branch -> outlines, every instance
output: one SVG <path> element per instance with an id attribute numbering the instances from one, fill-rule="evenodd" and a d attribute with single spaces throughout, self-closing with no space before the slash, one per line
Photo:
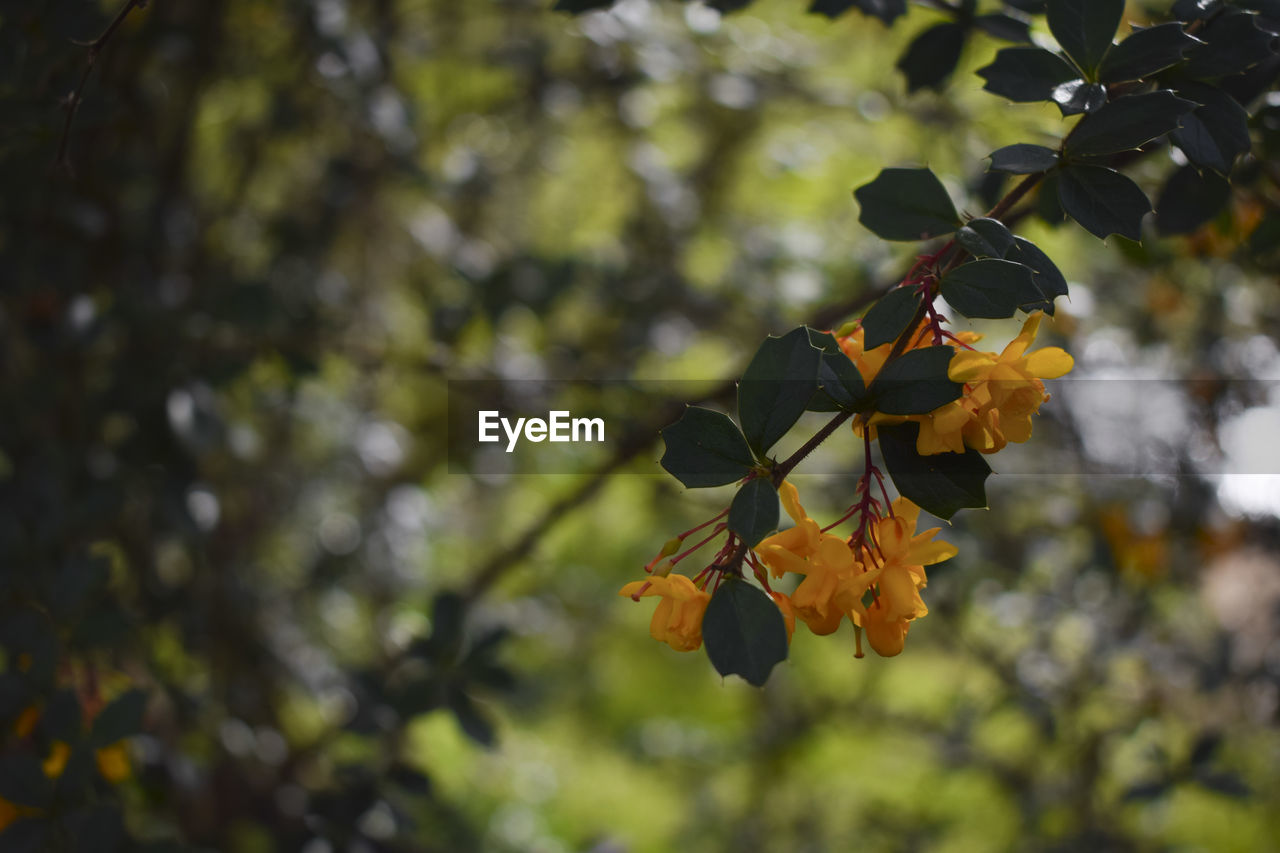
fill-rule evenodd
<path id="1" fill-rule="evenodd" d="M 74 42 L 87 48 L 88 63 L 75 89 L 66 98 L 64 103 L 67 113 L 55 163 L 69 174 L 73 171 L 67 155 L 72 125 L 82 99 L 83 92 L 99 55 L 107 43 L 123 23 L 126 17 L 136 8 L 144 8 L 149 0 L 126 0 L 125 4 L 101 34 L 91 42 Z"/>

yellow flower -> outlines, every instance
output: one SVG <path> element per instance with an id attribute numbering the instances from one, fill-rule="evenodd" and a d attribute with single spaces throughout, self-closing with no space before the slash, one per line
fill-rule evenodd
<path id="1" fill-rule="evenodd" d="M 95 750 L 95 759 L 100 775 L 108 782 L 117 783 L 127 778 L 130 773 L 130 765 L 125 742 L 119 742 L 110 746 Z"/>
<path id="2" fill-rule="evenodd" d="M 623 587 L 619 594 L 638 601 L 640 597 L 661 596 L 650 623 L 650 633 L 653 638 L 667 644 L 676 651 L 692 651 L 700 647 L 702 642 L 701 627 L 703 617 L 711 594 L 697 588 L 687 576 L 672 574 L 664 577 L 655 577 L 645 581 L 632 582 Z"/>
<path id="3" fill-rule="evenodd" d="M 958 552 L 950 543 L 932 541 L 941 528 L 933 528 L 917 534 L 916 530 L 920 509 L 906 498 L 894 500 L 892 516 L 880 520 L 875 526 L 877 548 L 864 548 L 864 558 L 868 565 L 878 565 L 864 576 L 876 583 L 877 591 L 874 603 L 853 614 L 855 624 L 864 629 L 874 650 L 882 656 L 894 656 L 902 651 L 910 621 L 926 616 L 929 611 L 918 591 L 928 584 L 924 566 L 948 560 Z"/>
<path id="4" fill-rule="evenodd" d="M 779 577 L 789 571 L 805 577 L 789 598 L 795 616 L 804 621 L 815 634 L 823 635 L 835 632 L 845 615 L 862 606 L 860 600 L 870 584 L 853 551 L 842 537 L 822 533 L 817 523 L 804 512 L 794 485 L 784 481 L 779 490 L 783 505 L 797 526 L 763 539 L 754 549 L 774 576 Z"/>
<path id="5" fill-rule="evenodd" d="M 1019 335 L 1000 353 L 960 350 L 952 359 L 947 372 L 951 380 L 965 384 L 965 397 L 931 414 L 929 425 L 922 424 L 917 450 L 922 453 L 957 451 L 967 446 L 985 453 L 993 453 L 1003 448 L 1007 442 L 1026 442 L 1032 433 L 1031 417 L 1049 397 L 1041 380 L 1060 377 L 1073 368 L 1073 358 L 1060 348 L 1050 347 L 1027 353 L 1036 336 L 1044 313 L 1035 311 L 1026 321 Z"/>

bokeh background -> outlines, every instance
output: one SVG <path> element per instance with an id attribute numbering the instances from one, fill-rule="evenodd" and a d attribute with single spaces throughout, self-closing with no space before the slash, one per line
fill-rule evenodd
<path id="1" fill-rule="evenodd" d="M 892 26 L 852 11 L 831 21 L 790 0 L 762 0 L 733 15 L 670 0 L 625 0 L 613 10 L 570 17 L 543 0 L 212 0 L 135 8 L 98 56 L 58 164 L 66 95 L 86 71 L 86 48 L 121 7 L 82 0 L 0 5 L 0 582 L 5 752 L 30 749 L 11 721 L 71 689 L 85 708 L 138 687 L 148 698 L 125 778 L 23 813 L 0 847 L 41 850 L 89 832 L 106 847 L 251 851 L 1271 850 L 1280 838 L 1280 559 L 1277 555 L 1280 297 L 1273 240 L 1279 166 L 1271 99 L 1255 118 L 1256 147 L 1225 211 L 1190 236 L 1104 243 L 1031 215 L 1017 229 L 1047 249 L 1072 284 L 1045 341 L 1074 353 L 1077 371 L 1054 386 L 1031 443 L 995 457 L 989 511 L 962 512 L 943 535 L 961 554 L 930 572 L 929 608 L 898 659 L 853 659 L 850 629 L 824 639 L 801 633 L 764 690 L 719 678 L 701 653 L 680 655 L 648 638 L 649 608 L 616 596 L 667 539 L 720 510 L 727 490 L 686 491 L 659 471 L 657 431 L 686 402 L 717 401 L 764 337 L 806 321 L 832 327 L 896 280 L 918 246 L 882 243 L 860 227 L 850 191 L 888 166 L 929 164 L 968 213 L 981 214 L 1000 190 L 983 157 L 1010 142 L 1055 143 L 1068 125 L 1051 105 L 1011 105 L 984 92 L 973 73 L 1002 43 L 975 34 L 946 85 L 909 94 L 894 61 L 939 11 L 917 6 Z M 449 395 L 526 415 L 556 408 L 609 411 L 612 442 L 501 459 L 449 427 Z M 860 464 L 855 441 L 838 435 L 797 474 L 810 513 L 834 518 L 849 502 Z M 1129 169 L 1152 194 L 1176 163 L 1162 149 Z M 997 349 L 1018 330 L 1011 322 L 978 326 Z"/>

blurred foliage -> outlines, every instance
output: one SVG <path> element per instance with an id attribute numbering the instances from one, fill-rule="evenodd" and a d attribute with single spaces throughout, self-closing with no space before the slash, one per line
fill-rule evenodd
<path id="1" fill-rule="evenodd" d="M 761 0 L 730 16 L 700 4 L 632 0 L 575 18 L 548 10 L 549 1 L 156 0 L 131 12 L 95 57 L 59 164 L 67 102 L 119 5 L 75 0 L 0 4 L 0 698 L 0 845 L 6 850 L 706 850 L 1267 849 L 1279 835 L 1280 572 L 1272 479 L 1218 476 L 1233 462 L 1264 474 L 1246 439 L 1275 426 L 1280 297 L 1275 288 L 1280 212 L 1280 107 L 1266 94 L 1251 121 L 1255 155 L 1240 161 L 1222 211 L 1187 237 L 1101 244 L 1079 229 L 1026 223 L 1073 284 L 1053 327 L 1084 378 L 1058 388 L 1035 438 L 991 484 L 992 513 L 969 513 L 949 532 L 964 557 L 932 575 L 931 617 L 899 659 L 853 661 L 851 643 L 811 641 L 759 691 L 651 642 L 642 610 L 615 594 L 664 540 L 720 506 L 659 476 L 655 428 L 675 418 L 660 405 L 640 413 L 616 451 L 564 463 L 571 472 L 537 476 L 480 454 L 447 426 L 449 380 L 480 380 L 488 407 L 544 407 L 528 380 L 691 380 L 713 395 L 764 337 L 826 313 L 828 326 L 890 282 L 910 258 L 859 229 L 849 192 L 887 166 L 929 164 L 971 214 L 987 209 L 997 189 L 981 158 L 1005 144 L 1058 139 L 1064 124 L 1056 107 L 1011 105 L 982 91 L 974 74 L 1004 43 L 970 26 L 953 76 L 904 78 L 894 65 L 920 33 L 953 17 L 937 8 L 825 2 L 810 16 L 796 2 Z M 855 459 L 835 445 L 805 463 L 806 500 L 844 507 Z M 1150 195 L 1171 170 L 1166 148 L 1129 169 Z M 568 407 L 610 406 L 605 383 Z M 124 737 L 126 758 L 94 759 Z M 1135 24 L 1161 11 L 1129 3 Z"/>

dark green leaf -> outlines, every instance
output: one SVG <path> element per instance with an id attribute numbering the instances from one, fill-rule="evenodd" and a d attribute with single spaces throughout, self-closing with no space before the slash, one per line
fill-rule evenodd
<path id="1" fill-rule="evenodd" d="M 1075 79 L 1062 84 L 1055 88 L 1051 98 L 1064 116 L 1093 112 L 1104 106 L 1107 101 L 1107 91 L 1101 84 L 1091 83 L 1081 79 Z"/>
<path id="2" fill-rule="evenodd" d="M 749 445 L 760 458 L 787 432 L 804 411 L 816 390 L 821 352 L 810 343 L 807 327 L 798 327 L 780 338 L 770 337 L 763 342 L 744 373 L 738 388 L 738 412 L 743 432 Z"/>
<path id="3" fill-rule="evenodd" d="M 727 415 L 704 408 L 691 406 L 687 408 L 679 421 L 660 432 L 666 447 L 660 465 L 688 488 L 719 486 L 737 481 L 749 473 L 755 463 L 751 450 L 737 425 Z"/>
<path id="4" fill-rule="evenodd" d="M 723 676 L 737 674 L 754 686 L 763 686 L 775 665 L 787 658 L 788 644 L 785 622 L 775 602 L 747 581 L 730 576 L 725 578 L 707 606 L 702 627 L 702 634 L 708 656 L 716 670 Z"/>
<path id="5" fill-rule="evenodd" d="M 906 0 L 814 0 L 808 11 L 812 13 L 818 13 L 834 19 L 851 8 L 857 8 L 865 15 L 877 17 L 887 25 L 891 25 L 896 18 L 906 13 Z"/>
<path id="6" fill-rule="evenodd" d="M 41 717 L 41 723 L 48 735 L 54 739 L 70 743 L 79 740 L 82 734 L 82 719 L 80 703 L 73 689 L 67 688 L 55 692 L 49 701 Z"/>
<path id="7" fill-rule="evenodd" d="M 809 411 L 837 411 L 854 410 L 866 391 L 861 376 L 853 364 L 840 348 L 832 333 L 809 329 L 810 344 L 823 351 L 818 376 L 818 389 L 808 404 Z"/>
<path id="8" fill-rule="evenodd" d="M 861 323 L 864 333 L 863 350 L 870 350 L 898 339 L 905 331 L 919 309 L 921 298 L 920 292 L 913 287 L 897 287 L 875 302 L 863 317 Z"/>
<path id="9" fill-rule="evenodd" d="M 983 89 L 1016 102 L 1051 101 L 1058 86 L 1081 77 L 1078 70 L 1061 57 L 1047 50 L 1036 47 L 1013 47 L 1000 50 L 992 63 L 975 72 L 986 81 Z"/>
<path id="10" fill-rule="evenodd" d="M 602 9 L 611 6 L 617 0 L 558 0 L 552 8 L 555 11 L 561 11 L 576 14 L 596 9 Z"/>
<path id="11" fill-rule="evenodd" d="M 842 353 L 838 342 L 832 334 L 828 331 L 821 331 L 807 327 L 803 327 L 807 330 L 809 340 L 811 345 L 825 353 L 840 354 Z"/>
<path id="12" fill-rule="evenodd" d="M 754 1 L 752 0 L 704 0 L 705 4 L 709 7 L 723 13 L 727 13 L 739 10 L 748 6 Z"/>
<path id="13" fill-rule="evenodd" d="M 776 489 L 768 479 L 758 477 L 745 484 L 736 494 L 731 504 L 727 522 L 729 530 L 737 534 L 750 547 L 754 547 L 762 539 L 776 530 L 779 522 L 779 501 Z"/>
<path id="14" fill-rule="evenodd" d="M 9 825 L 7 829 L 0 830 L 0 847 L 7 853 L 50 853 L 48 851 L 62 849 L 57 845 L 59 840 L 54 833 L 54 826 L 50 821 L 43 818 L 28 818 L 18 820 Z"/>
<path id="15" fill-rule="evenodd" d="M 1190 233 L 1211 220 L 1226 206 L 1230 196 L 1230 185 L 1224 177 L 1212 171 L 1202 172 L 1192 165 L 1185 165 L 1172 174 L 1158 197 L 1155 222 L 1157 229 L 1161 234 L 1170 235 Z"/>
<path id="16" fill-rule="evenodd" d="M 1043 301 L 1043 296 L 1034 283 L 1031 269 L 1015 261 L 994 259 L 982 259 L 963 264 L 944 276 L 940 284 L 940 292 L 950 306 L 963 315 L 970 318 L 1002 319 L 1011 317 L 1020 309 Z"/>
<path id="17" fill-rule="evenodd" d="M 89 740 L 92 745 L 99 748 L 104 747 L 141 732 L 144 713 L 148 699 L 146 691 L 139 689 L 132 689 L 117 697 L 102 710 L 94 719 Z"/>
<path id="18" fill-rule="evenodd" d="M 971 449 L 962 454 L 946 453 L 922 456 L 915 451 L 920 425 L 914 421 L 901 424 L 878 427 L 880 448 L 892 479 L 900 494 L 939 518 L 949 519 L 961 508 L 981 508 L 986 506 L 985 481 L 992 471 L 981 454 Z"/>
<path id="19" fill-rule="evenodd" d="M 1256 16 L 1234 10 L 1221 14 L 1198 36 L 1207 43 L 1188 52 L 1184 74 L 1194 79 L 1213 79 L 1239 73 L 1273 56 L 1274 35 L 1256 26 Z"/>
<path id="20" fill-rule="evenodd" d="M 1202 44 L 1199 40 L 1187 34 L 1180 23 L 1167 23 L 1143 29 L 1136 29 L 1125 39 L 1109 51 L 1099 68 L 1099 78 L 1102 83 L 1113 83 L 1141 79 L 1176 64 L 1195 45 Z"/>
<path id="21" fill-rule="evenodd" d="M 832 353 L 824 352 L 819 371 L 819 391 L 809 405 L 811 411 L 858 411 L 865 406 L 866 389 L 862 377 L 854 363 L 842 352 Z"/>
<path id="22" fill-rule="evenodd" d="M 1207 19 L 1222 6 L 1222 0 L 1177 0 L 1173 5 L 1171 14 L 1176 18 L 1182 21 L 1191 21 Z"/>
<path id="23" fill-rule="evenodd" d="M 979 16 L 974 19 L 974 25 L 993 37 L 1008 41 L 1019 42 L 1030 42 L 1030 28 L 1025 20 L 1006 14 L 988 14 Z"/>
<path id="24" fill-rule="evenodd" d="M 1072 165 L 1062 169 L 1059 175 L 1058 196 L 1064 212 L 1101 240 L 1114 233 L 1136 241 L 1141 241 L 1141 223 L 1143 216 L 1151 210 L 1150 202 L 1140 188 L 1127 177 L 1113 170 L 1097 166 Z"/>
<path id="25" fill-rule="evenodd" d="M 1190 754 L 1189 763 L 1194 767 L 1205 765 L 1218 753 L 1223 741 L 1222 732 L 1211 730 L 1206 730 L 1199 735 L 1194 743 Z"/>
<path id="26" fill-rule="evenodd" d="M 1121 98 L 1110 103 L 1082 119 L 1065 141 L 1065 153 L 1068 158 L 1100 155 L 1135 149 L 1177 128 L 1183 116 L 1196 108 L 1196 103 L 1178 97 L 1168 89 Z"/>
<path id="27" fill-rule="evenodd" d="M 963 384 L 949 380 L 947 370 L 955 350 L 949 346 L 932 346 L 906 352 L 885 364 L 870 387 L 869 392 L 875 409 L 886 414 L 903 415 L 926 414 L 960 397 L 963 392 Z"/>
<path id="28" fill-rule="evenodd" d="M 466 612 L 464 600 L 461 595 L 446 590 L 434 597 L 432 609 L 432 632 L 428 644 L 431 653 L 436 660 L 443 661 L 455 659 L 461 650 L 465 638 L 464 631 Z"/>
<path id="29" fill-rule="evenodd" d="M 1034 199 L 1036 215 L 1050 227 L 1056 227 L 1065 222 L 1066 217 L 1059 201 L 1059 177 L 1057 169 L 1046 174 L 1042 181 Z"/>
<path id="30" fill-rule="evenodd" d="M 988 218 L 977 218 L 970 221 L 957 232 L 957 242 L 971 254 L 976 257 L 1003 258 L 1015 244 L 1015 237 L 1004 224 L 997 220 Z"/>
<path id="31" fill-rule="evenodd" d="M 1194 773 L 1193 778 L 1201 785 L 1207 789 L 1226 796 L 1242 799 L 1250 796 L 1253 792 L 1251 787 L 1237 774 L 1231 771 L 1209 772 L 1201 770 Z"/>
<path id="32" fill-rule="evenodd" d="M 475 742 L 486 747 L 492 747 L 496 742 L 496 733 L 493 725 L 486 716 L 476 706 L 472 699 L 463 692 L 459 690 L 452 693 L 449 700 L 449 708 L 453 713 L 464 733 Z"/>
<path id="33" fill-rule="evenodd" d="M 32 751 L 21 751 L 0 755 L 0 797 L 14 804 L 42 808 L 47 806 L 52 793 L 52 782 L 44 775 L 41 761 Z"/>
<path id="34" fill-rule="evenodd" d="M 1047 7 L 1047 19 L 1051 32 L 1065 51 L 1087 75 L 1091 75 L 1106 54 L 1118 29 L 1124 10 L 1124 0 L 1049 0 Z"/>
<path id="35" fill-rule="evenodd" d="M 959 223 L 954 206 L 943 185 L 929 169 L 890 168 L 884 170 L 871 182 L 855 190 L 854 195 L 861 208 L 859 222 L 882 239 L 909 241 L 922 240 L 953 232 Z"/>
<path id="36" fill-rule="evenodd" d="M 1200 104 L 1193 112 L 1183 118 L 1180 127 L 1171 133 L 1171 141 L 1180 148 L 1193 163 L 1223 174 L 1228 173 L 1237 157 L 1248 152 L 1251 146 L 1247 112 L 1235 99 L 1218 89 L 1205 85 L 1189 85 L 1179 90 L 1180 95 Z"/>
<path id="37" fill-rule="evenodd" d="M 126 838 L 122 817 L 119 807 L 108 803 L 95 803 L 87 806 L 63 818 L 63 823 L 74 842 L 73 850 L 77 853 L 114 853 L 122 848 Z"/>
<path id="38" fill-rule="evenodd" d="M 966 29 L 955 23 L 944 23 L 925 30 L 912 41 L 895 66 L 906 75 L 908 92 L 914 92 L 925 87 L 939 90 L 958 64 L 965 41 Z"/>
<path id="39" fill-rule="evenodd" d="M 1016 174 L 1032 174 L 1046 171 L 1055 167 L 1059 161 L 1058 153 L 1050 148 L 1034 144 L 1018 143 L 1001 148 L 989 155 L 991 162 L 991 169 Z"/>
<path id="40" fill-rule="evenodd" d="M 1154 780 L 1134 784 L 1128 787 L 1121 798 L 1126 802 L 1147 802 L 1158 798 L 1173 788 L 1172 780 Z"/>
<path id="41" fill-rule="evenodd" d="M 1050 258 L 1038 246 L 1023 238 L 1017 236 L 1015 248 L 1008 254 L 1007 259 L 1021 263 L 1033 270 L 1033 281 L 1040 292 L 1045 298 L 1045 302 L 1038 306 L 1031 306 L 1026 310 L 1033 310 L 1037 307 L 1051 315 L 1054 313 L 1054 298 L 1068 294 L 1068 286 L 1064 276 Z"/>

